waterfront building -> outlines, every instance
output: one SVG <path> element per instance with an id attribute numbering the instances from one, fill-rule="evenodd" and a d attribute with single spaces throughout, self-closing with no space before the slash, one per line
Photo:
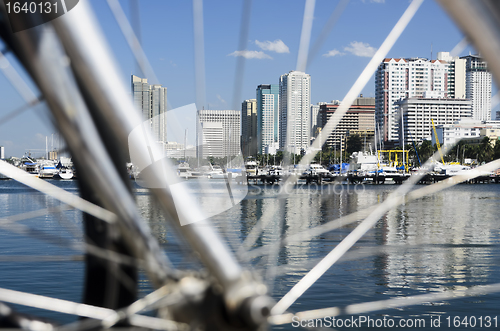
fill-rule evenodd
<path id="1" fill-rule="evenodd" d="M 149 121 L 152 133 L 155 140 L 164 146 L 167 141 L 166 124 L 167 102 L 167 88 L 159 84 L 149 85 L 146 78 L 141 78 L 132 74 L 132 94 L 135 107 L 141 112 L 144 121 Z"/>
<path id="2" fill-rule="evenodd" d="M 414 142 L 420 142 L 424 140 L 431 140 L 433 133 L 432 120 L 436 126 L 443 125 L 452 124 L 464 118 L 470 118 L 471 114 L 471 101 L 467 99 L 425 98 L 406 98 L 395 103 L 399 117 L 397 121 L 399 125 L 398 131 L 403 133 L 400 137 L 399 144 Z M 403 123 L 403 131 L 400 130 L 401 122 Z M 401 113 L 403 117 L 401 120 Z"/>
<path id="3" fill-rule="evenodd" d="M 257 99 L 251 99 L 243 101 L 241 111 L 241 151 L 245 157 L 250 156 L 255 156 L 257 153 Z"/>
<path id="4" fill-rule="evenodd" d="M 1 160 L 5 159 L 5 153 L 4 146 L 0 146 L 0 158 Z"/>
<path id="5" fill-rule="evenodd" d="M 439 98 L 444 98 L 448 97 L 448 71 L 449 63 L 443 60 L 430 60 L 422 58 L 411 58 L 407 59 L 397 58 L 385 58 L 379 66 L 375 75 L 376 111 L 375 110 L 376 121 L 381 129 L 382 133 L 382 137 L 384 141 L 395 142 L 399 141 L 397 105 L 394 103 L 405 98 L 412 98 L 423 97 L 424 93 L 428 96 Z"/>
<path id="6" fill-rule="evenodd" d="M 334 130 L 328 137 L 326 143 L 331 148 L 340 151 L 345 149 L 345 143 L 348 135 L 361 134 L 362 139 L 366 136 L 369 138 L 374 136 L 375 126 L 375 98 L 365 98 L 360 96 L 353 103 Z M 321 122 L 321 127 L 324 127 L 333 114 L 337 111 L 340 103 L 331 103 L 329 104 L 322 104 L 319 111 Z"/>
<path id="7" fill-rule="evenodd" d="M 296 154 L 306 150 L 310 144 L 310 110 L 311 88 L 311 80 L 310 75 L 299 71 L 292 71 L 281 76 L 279 82 L 279 141 L 280 149 Z"/>
<path id="8" fill-rule="evenodd" d="M 491 120 L 491 94 L 492 76 L 488 69 L 487 63 L 479 56 L 475 55 L 469 55 L 460 58 L 466 60 L 466 97 L 472 101 L 472 118 L 478 120 L 486 121 Z"/>
<path id="9" fill-rule="evenodd" d="M 187 145 L 186 149 L 185 145 L 177 142 L 168 141 L 165 145 L 165 153 L 168 158 L 182 159 L 195 158 L 196 156 L 196 147 L 192 145 Z"/>
<path id="10" fill-rule="evenodd" d="M 489 137 L 492 141 L 496 141 L 500 135 L 500 121 L 481 121 L 470 118 L 465 118 L 452 124 L 440 125 L 436 126 L 436 130 L 439 141 L 443 146 L 450 145 L 454 145 L 463 139 L 467 139 L 467 143 L 478 143 L 485 137 Z M 432 139 L 432 143 L 435 144 L 435 138 L 433 134 Z"/>
<path id="11" fill-rule="evenodd" d="M 257 112 L 257 152 L 260 154 L 264 153 L 269 154 L 265 151 L 274 151 L 275 155 L 276 146 L 279 146 L 279 84 L 261 84 L 256 88 Z"/>
<path id="12" fill-rule="evenodd" d="M 241 134 L 240 127 L 241 123 L 240 118 L 241 112 L 236 110 L 198 110 L 197 115 L 197 153 L 198 157 L 204 159 L 208 157 L 223 157 L 240 155 L 240 140 Z"/>
<path id="13" fill-rule="evenodd" d="M 449 98 L 466 99 L 466 60 L 457 56 L 451 56 L 449 52 L 438 52 L 437 59 L 441 61 L 445 61 L 449 64 L 448 69 L 447 81 L 448 91 L 447 97 Z"/>

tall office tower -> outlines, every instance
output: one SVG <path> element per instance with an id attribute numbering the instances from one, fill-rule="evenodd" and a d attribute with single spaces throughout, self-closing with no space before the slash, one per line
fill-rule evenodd
<path id="1" fill-rule="evenodd" d="M 297 154 L 309 147 L 310 143 L 310 110 L 311 88 L 311 80 L 310 75 L 299 71 L 292 71 L 281 76 L 279 83 L 279 112 L 280 116 L 279 121 L 279 139 L 280 149 L 284 150 Z"/>
<path id="2" fill-rule="evenodd" d="M 275 84 L 263 84 L 258 86 L 256 90 L 257 106 L 257 152 L 260 154 L 268 153 L 269 154 L 275 154 L 275 150 L 279 149 L 279 85 Z"/>
<path id="3" fill-rule="evenodd" d="M 436 60 L 430 61 L 426 59 L 418 58 L 405 59 L 389 58 L 385 58 L 378 68 L 375 76 L 376 94 L 376 110 L 375 114 L 378 125 L 382 131 L 382 136 L 384 141 L 397 142 L 399 138 L 399 132 L 398 132 L 400 116 L 395 102 L 401 99 L 407 98 L 424 97 L 422 96 L 438 98 L 447 98 L 448 94 L 448 62 L 441 60 Z"/>
<path id="4" fill-rule="evenodd" d="M 5 154 L 4 150 L 5 151 L 3 146 L 0 146 L 0 159 L 3 159 L 1 160 L 5 159 Z"/>
<path id="5" fill-rule="evenodd" d="M 465 74 L 466 78 L 466 98 L 472 100 L 472 115 L 473 119 L 486 121 L 491 120 L 491 99 L 492 77 L 488 69 L 487 63 L 478 55 L 469 55 L 460 58 L 466 60 L 466 70 Z"/>
<path id="6" fill-rule="evenodd" d="M 144 122 L 149 120 L 153 136 L 155 140 L 164 144 L 167 142 L 166 127 L 167 99 L 167 88 L 163 87 L 159 84 L 151 85 L 148 84 L 147 79 L 132 75 L 132 91 L 134 103 L 137 109 L 141 111 Z"/>
<path id="7" fill-rule="evenodd" d="M 246 100 L 242 103 L 241 118 L 241 125 L 242 123 L 241 132 L 241 149 L 244 156 L 255 156 L 257 153 L 257 99 L 250 99 Z"/>
<path id="8" fill-rule="evenodd" d="M 240 154 L 240 140 L 241 136 L 240 125 L 240 111 L 234 110 L 198 110 L 197 131 L 197 135 L 198 157 L 203 159 L 211 156 L 216 157 L 236 156 Z"/>

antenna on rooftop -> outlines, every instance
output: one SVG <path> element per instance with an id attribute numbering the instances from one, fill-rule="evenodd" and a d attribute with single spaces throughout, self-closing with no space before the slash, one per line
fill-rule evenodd
<path id="1" fill-rule="evenodd" d="M 432 62 L 433 56 L 433 45 L 431 41 L 431 54 L 430 59 Z"/>

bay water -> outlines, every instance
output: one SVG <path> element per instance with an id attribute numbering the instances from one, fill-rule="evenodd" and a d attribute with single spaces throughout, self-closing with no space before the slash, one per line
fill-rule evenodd
<path id="1" fill-rule="evenodd" d="M 500 282 L 500 185 L 492 184 L 467 185 L 463 184 L 403 205 L 389 212 L 339 261 L 335 264 L 290 307 L 293 312 L 331 307 L 343 307 L 369 302 L 427 294 L 458 292 Z M 254 226 L 264 218 L 267 222 L 247 256 L 244 265 L 253 269 L 267 284 L 274 299 L 279 300 L 321 259 L 349 234 L 359 223 L 350 224 L 306 240 L 288 242 L 276 249 L 280 238 L 302 233 L 356 211 L 362 210 L 381 202 L 397 189 L 397 185 L 299 185 L 286 197 L 278 197 L 279 186 L 250 185 L 245 199 L 211 219 L 231 248 L 237 252 Z M 81 297 L 84 267 L 80 250 L 82 219 L 79 211 L 67 210 L 50 214 L 36 215 L 25 220 L 2 224 L 0 235 L 0 287 L 80 302 Z M 335 326 L 339 329 L 354 329 L 391 328 L 387 323 L 420 329 L 464 329 L 468 328 L 485 329 L 500 327 L 500 294 L 494 293 L 483 296 L 463 297 L 448 301 L 428 302 L 418 305 L 362 313 L 357 315 L 347 313 L 334 319 L 299 321 L 272 329 L 294 330 L 298 326 Z M 157 205 L 147 189 L 135 186 L 138 207 L 168 255 L 178 265 L 190 264 L 193 258 L 188 248 L 168 226 Z M 59 202 L 11 180 L 0 181 L 0 218 L 59 206 Z M 68 322 L 75 318 L 19 307 L 20 310 Z M 55 181 L 49 181 L 77 195 L 77 181 Z M 141 296 L 152 289 L 144 278 L 140 284 Z"/>

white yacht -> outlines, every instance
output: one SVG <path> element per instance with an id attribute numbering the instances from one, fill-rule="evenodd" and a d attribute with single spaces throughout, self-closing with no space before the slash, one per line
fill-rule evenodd
<path id="1" fill-rule="evenodd" d="M 321 165 L 320 164 L 312 163 L 313 164 L 309 164 L 309 165 L 305 172 L 306 175 L 328 175 L 331 173 Z"/>
<path id="2" fill-rule="evenodd" d="M 54 177 L 54 176 L 58 171 L 53 161 L 41 161 L 39 167 L 39 178 L 44 178 L 49 179 Z"/>
<path id="3" fill-rule="evenodd" d="M 61 168 L 54 174 L 53 179 L 66 180 L 74 179 L 73 178 L 74 175 L 72 170 L 64 167 L 65 168 Z"/>
<path id="4" fill-rule="evenodd" d="M 248 176 L 254 176 L 259 174 L 258 167 L 258 163 L 254 160 L 248 160 L 245 164 L 245 169 Z"/>
<path id="5" fill-rule="evenodd" d="M 177 175 L 181 178 L 187 179 L 192 177 L 192 170 L 187 162 L 183 162 L 179 164 L 177 168 Z"/>

